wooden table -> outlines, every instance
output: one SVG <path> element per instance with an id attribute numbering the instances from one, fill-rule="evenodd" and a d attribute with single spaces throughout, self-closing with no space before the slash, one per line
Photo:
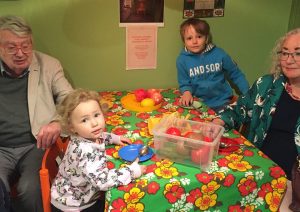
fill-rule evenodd
<path id="1" fill-rule="evenodd" d="M 198 168 L 190 167 L 167 160 L 158 160 L 155 156 L 142 164 L 147 166 L 147 173 L 129 185 L 111 189 L 106 194 L 106 211 L 159 211 L 243 211 L 277 211 L 286 189 L 286 178 L 285 174 L 281 168 L 269 159 L 260 151 L 254 147 L 246 147 L 244 148 L 236 148 L 229 151 L 221 152 L 214 160 L 210 169 L 204 172 Z M 179 91 L 175 89 L 167 89 L 162 91 L 165 100 L 161 108 L 152 112 L 135 112 L 126 110 L 121 106 L 120 99 L 129 92 L 125 91 L 103 92 L 99 93 L 106 99 L 113 102 L 113 106 L 107 114 L 106 121 L 108 131 L 131 138 L 134 143 L 141 143 L 146 144 L 153 148 L 153 136 L 148 133 L 147 120 L 151 117 L 161 117 L 163 114 L 177 112 L 183 116 L 189 115 L 189 119 L 196 121 L 211 121 L 215 116 L 214 112 L 205 105 L 199 110 L 190 110 L 184 109 L 178 106 L 179 96 Z M 119 146 L 107 146 L 107 155 L 112 156 L 108 163 L 108 168 L 118 168 L 124 166 L 125 162 L 119 158 L 118 153 Z M 236 142 L 251 145 L 251 143 L 234 130 L 225 133 L 223 139 L 229 139 Z"/>

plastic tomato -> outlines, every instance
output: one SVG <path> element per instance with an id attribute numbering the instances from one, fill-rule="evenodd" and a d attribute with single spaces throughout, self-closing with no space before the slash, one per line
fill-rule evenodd
<path id="1" fill-rule="evenodd" d="M 141 88 L 142 89 L 137 89 L 134 91 L 134 95 L 135 95 L 137 101 L 140 102 L 144 99 L 148 97 L 148 94 L 146 90 Z"/>
<path id="2" fill-rule="evenodd" d="M 147 93 L 150 98 L 152 95 L 152 94 L 157 93 L 159 93 L 159 90 L 157 89 L 151 88 L 153 89 L 149 89 L 148 88 Z"/>
<path id="3" fill-rule="evenodd" d="M 203 139 L 205 142 L 210 142 L 208 143 L 213 142 L 213 139 L 210 137 L 204 136 Z"/>
<path id="4" fill-rule="evenodd" d="M 208 163 L 210 147 L 208 146 L 204 146 L 198 149 L 193 149 L 191 152 L 191 159 L 194 163 L 199 164 L 204 164 Z"/>
<path id="5" fill-rule="evenodd" d="M 166 131 L 167 134 L 178 136 L 181 136 L 181 132 L 178 128 L 174 127 L 169 127 Z"/>
<path id="6" fill-rule="evenodd" d="M 160 104 L 162 102 L 163 98 L 163 97 L 159 92 L 155 92 L 150 96 L 151 98 L 152 99 L 153 99 L 155 103 L 155 105 Z"/>

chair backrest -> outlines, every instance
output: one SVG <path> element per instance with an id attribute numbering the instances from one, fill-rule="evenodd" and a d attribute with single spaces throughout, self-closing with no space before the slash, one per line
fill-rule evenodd
<path id="1" fill-rule="evenodd" d="M 56 175 L 58 171 L 58 165 L 59 167 L 58 160 L 62 159 L 67 147 L 69 141 L 67 137 L 63 139 L 59 137 L 56 142 L 56 143 L 46 150 L 43 157 L 42 164 L 39 174 L 40 174 L 40 179 L 42 198 L 44 212 L 51 212 L 50 197 L 50 192 L 51 184 Z"/>
<path id="2" fill-rule="evenodd" d="M 238 97 L 237 95 L 233 95 L 229 103 L 230 104 L 231 104 L 237 101 Z"/>

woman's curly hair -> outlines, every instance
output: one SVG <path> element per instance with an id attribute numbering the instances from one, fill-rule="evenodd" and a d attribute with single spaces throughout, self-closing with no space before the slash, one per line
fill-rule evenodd
<path id="1" fill-rule="evenodd" d="M 300 28 L 295 28 L 297 29 L 292 30 L 287 33 L 277 41 L 274 48 L 273 49 L 271 54 L 272 60 L 270 71 L 270 73 L 275 75 L 275 77 L 277 77 L 282 73 L 282 69 L 280 63 L 280 55 L 277 53 L 280 52 L 282 49 L 282 47 L 287 38 L 293 35 L 300 33 Z"/>

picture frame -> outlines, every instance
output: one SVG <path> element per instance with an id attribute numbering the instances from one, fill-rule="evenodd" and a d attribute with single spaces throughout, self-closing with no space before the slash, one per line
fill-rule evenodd
<path id="1" fill-rule="evenodd" d="M 188 18 L 197 18 L 216 17 L 222 17 L 224 16 L 225 4 L 225 0 L 184 0 L 183 17 L 183 18 L 187 19 Z"/>
<path id="2" fill-rule="evenodd" d="M 120 21 L 119 26 L 124 27 L 132 25 L 140 24 L 145 25 L 151 25 L 164 26 L 164 0 L 119 0 L 120 14 Z"/>

